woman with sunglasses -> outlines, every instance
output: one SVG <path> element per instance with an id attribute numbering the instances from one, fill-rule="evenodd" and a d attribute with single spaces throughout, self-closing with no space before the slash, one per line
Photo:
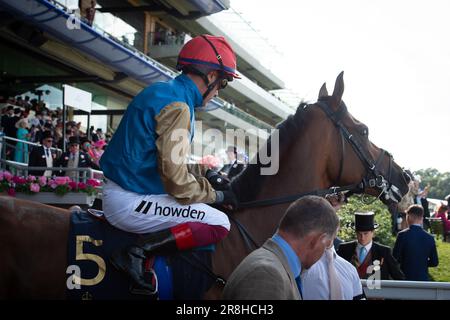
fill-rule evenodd
<path id="1" fill-rule="evenodd" d="M 106 179 L 103 191 L 103 208 L 106 219 L 116 227 L 129 232 L 144 234 L 140 243 L 115 253 L 111 260 L 115 267 L 129 274 L 137 291 L 152 294 L 157 290 L 143 278 L 144 259 L 155 254 L 166 254 L 217 243 L 229 233 L 230 223 L 225 213 L 208 205 L 213 204 L 236 208 L 236 198 L 232 191 L 225 187 L 215 190 L 209 181 L 215 181 L 213 177 L 206 178 L 200 175 L 194 175 L 188 169 L 185 160 L 194 135 L 195 112 L 200 111 L 208 111 L 218 107 L 210 102 L 228 82 L 239 77 L 236 72 L 236 55 L 225 38 L 218 36 L 202 35 L 192 39 L 184 45 L 179 54 L 177 67 L 182 73 L 173 80 L 155 83 L 146 88 L 134 98 L 128 107 L 117 129 L 100 161 L 100 165 Z"/>

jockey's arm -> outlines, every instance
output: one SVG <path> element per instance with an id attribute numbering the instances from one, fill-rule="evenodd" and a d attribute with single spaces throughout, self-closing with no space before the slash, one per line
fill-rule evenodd
<path id="1" fill-rule="evenodd" d="M 190 163 L 186 165 L 189 172 L 190 173 L 196 177 L 203 177 L 205 176 L 208 169 L 209 169 L 207 165 L 196 163 Z"/>
<path id="2" fill-rule="evenodd" d="M 188 106 L 182 103 L 174 103 L 167 106 L 155 117 L 156 123 L 156 132 L 158 136 L 156 141 L 156 145 L 158 152 L 158 168 L 162 182 L 167 193 L 172 196 L 181 204 L 204 203 L 213 203 L 216 199 L 216 193 L 205 177 L 196 177 L 188 171 L 188 168 L 185 162 L 186 156 L 189 151 L 190 143 L 189 139 L 190 125 L 190 112 Z M 182 140 L 178 138 L 181 132 L 183 136 Z M 176 159 L 171 159 L 174 154 Z"/>

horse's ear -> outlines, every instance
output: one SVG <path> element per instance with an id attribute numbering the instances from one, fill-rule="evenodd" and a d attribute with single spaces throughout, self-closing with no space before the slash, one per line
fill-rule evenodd
<path id="1" fill-rule="evenodd" d="M 328 92 L 326 87 L 326 83 L 324 83 L 320 89 L 319 92 L 318 100 L 322 99 L 320 98 L 328 97 Z"/>
<path id="2" fill-rule="evenodd" d="M 336 110 L 339 106 L 341 102 L 344 90 L 344 84 L 343 77 L 344 71 L 342 71 L 338 76 L 336 80 L 334 90 L 331 99 L 331 107 Z"/>

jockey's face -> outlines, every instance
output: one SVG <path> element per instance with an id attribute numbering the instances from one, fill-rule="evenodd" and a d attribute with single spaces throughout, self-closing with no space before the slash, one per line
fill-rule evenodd
<path id="1" fill-rule="evenodd" d="M 374 231 L 373 230 L 371 231 L 358 231 L 356 232 L 358 243 L 363 246 L 365 246 L 369 244 L 372 240 L 374 235 Z"/>
<path id="2" fill-rule="evenodd" d="M 207 106 L 205 105 L 212 99 L 217 96 L 218 96 L 219 91 L 222 87 L 221 85 L 221 81 L 218 81 L 215 86 L 211 91 L 203 100 L 203 106 Z M 217 81 L 219 77 L 219 72 L 216 71 L 212 71 L 208 73 L 207 77 L 209 81 L 209 84 L 211 84 Z M 205 90 L 206 92 L 206 87 Z"/>

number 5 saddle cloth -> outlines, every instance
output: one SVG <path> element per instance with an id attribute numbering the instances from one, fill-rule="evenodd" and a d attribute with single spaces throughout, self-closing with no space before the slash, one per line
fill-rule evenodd
<path id="1" fill-rule="evenodd" d="M 96 210 L 93 215 L 83 211 L 73 211 L 71 215 L 68 241 L 66 279 L 66 294 L 68 299 L 109 299 L 158 299 L 163 300 L 178 299 L 185 299 L 196 300 L 201 299 L 204 294 L 215 281 L 204 271 L 205 267 L 211 269 L 211 252 L 215 250 L 213 246 L 180 253 L 170 256 L 158 256 L 150 258 L 146 263 L 146 269 L 153 268 L 155 277 L 148 277 L 153 284 L 157 281 L 158 289 L 157 295 L 151 296 L 132 293 L 130 280 L 126 275 L 114 268 L 109 259 L 113 252 L 136 243 L 140 235 L 122 231 L 110 225 L 106 220 L 97 218 L 102 214 Z"/>

